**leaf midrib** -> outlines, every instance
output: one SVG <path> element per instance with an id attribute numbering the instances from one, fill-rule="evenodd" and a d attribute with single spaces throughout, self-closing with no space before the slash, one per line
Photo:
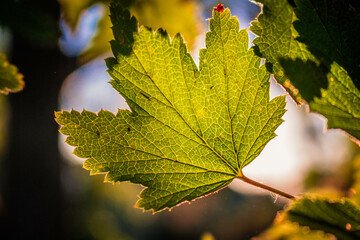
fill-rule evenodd
<path id="1" fill-rule="evenodd" d="M 214 149 L 207 143 L 206 139 L 205 139 L 198 134 L 193 128 L 185 119 L 182 115 L 173 104 L 173 103 L 169 101 L 169 100 L 166 96 L 157 85 L 152 77 L 149 75 L 141 61 L 139 59 L 133 48 L 132 47 L 132 51 L 138 60 L 138 61 L 145 72 L 154 85 L 165 99 L 170 103 L 172 107 L 178 115 L 185 123 L 196 136 L 202 141 L 203 141 L 206 146 L 213 152 L 229 167 L 230 167 L 235 174 L 237 172 L 229 162 Z M 128 64 L 131 66 L 132 66 L 130 63 Z M 160 101 L 159 101 L 159 102 L 163 103 Z M 134 83 L 133 84 L 136 86 Z"/>
<path id="2" fill-rule="evenodd" d="M 220 24 L 219 30 L 220 28 L 220 38 L 222 46 L 224 75 L 225 79 L 226 91 L 227 104 L 226 105 L 228 117 L 229 121 L 228 120 L 229 126 L 231 139 L 232 145 L 233 154 L 235 158 L 235 161 L 238 167 L 238 161 L 239 163 L 238 157 L 238 153 L 237 155 L 234 141 L 234 135 L 232 127 L 232 119 L 230 111 L 229 102 L 229 80 L 226 61 L 225 60 L 225 46 L 222 35 L 223 31 L 222 30 L 222 26 L 221 22 L 222 18 L 220 16 L 219 20 L 220 22 L 219 26 Z M 231 32 L 231 30 L 229 30 L 228 33 L 228 39 Z M 231 19 L 231 17 L 229 21 L 228 19 L 226 22 L 227 23 L 232 20 Z M 237 173 L 239 170 L 241 169 L 237 169 Z M 238 33 L 239 32 L 235 33 L 238 34 Z"/>

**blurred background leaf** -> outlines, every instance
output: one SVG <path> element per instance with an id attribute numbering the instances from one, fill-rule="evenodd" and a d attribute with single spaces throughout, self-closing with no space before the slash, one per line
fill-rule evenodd
<path id="1" fill-rule="evenodd" d="M 296 223 L 284 220 L 280 220 L 282 217 L 278 216 L 273 226 L 258 236 L 253 238 L 252 240 L 299 240 L 303 239 L 310 240 L 336 240 L 335 236 L 331 234 L 325 233 L 319 230 L 311 230 L 307 227 L 301 226 Z"/>
<path id="2" fill-rule="evenodd" d="M 349 215 L 349 211 L 356 214 L 359 208 L 353 204 L 359 205 L 359 201 L 360 161 L 359 147 L 353 142 L 348 150 L 351 154 L 351 158 L 342 160 L 338 165 L 328 169 L 325 169 L 315 165 L 309 169 L 304 180 L 305 192 L 309 192 L 305 196 L 293 202 L 283 211 L 277 215 L 272 226 L 254 239 L 257 240 L 284 240 L 307 239 L 319 240 L 352 239 L 357 239 L 358 235 L 352 235 L 351 231 L 358 233 L 355 223 L 355 230 L 351 222 L 355 220 Z"/>
<path id="3" fill-rule="evenodd" d="M 107 3 L 110 1 L 104 0 L 58 0 L 59 3 L 61 7 L 61 11 L 64 19 L 71 29 L 75 30 L 78 24 L 78 22 L 82 12 L 87 10 L 90 7 L 95 4 L 100 3 Z"/>
<path id="4" fill-rule="evenodd" d="M 359 24 L 360 18 L 354 1 L 349 0 L 332 1 L 315 0 L 297 0 L 293 1 L 281 0 L 257 0 L 263 4 L 263 11 L 258 17 L 258 21 L 252 22 L 251 30 L 258 36 L 254 41 L 258 55 L 266 58 L 266 65 L 269 72 L 274 74 L 277 81 L 284 86 L 295 101 L 299 103 L 307 101 L 311 111 L 324 115 L 328 121 L 328 128 L 340 128 L 353 136 L 352 140 L 360 139 L 360 96 L 358 74 L 359 70 L 358 57 L 360 49 L 358 45 L 359 39 Z"/>
<path id="5" fill-rule="evenodd" d="M 10 92 L 16 92 L 21 91 L 24 87 L 23 75 L 19 73 L 17 67 L 13 65 L 8 62 L 6 57 L 4 54 L 0 53 L 0 93 L 4 94 L 8 94 Z"/>
<path id="6" fill-rule="evenodd" d="M 359 33 L 360 29 L 360 19 L 359 4 L 357 0 L 294 0 L 296 6 L 294 10 L 297 20 L 292 24 L 299 34 L 297 41 L 305 43 L 308 50 L 318 59 L 329 66 L 333 62 L 335 62 L 345 69 L 356 87 L 360 90 L 360 61 L 359 57 L 360 53 L 360 37 Z"/>
<path id="7" fill-rule="evenodd" d="M 166 29 L 171 37 L 180 32 L 183 36 L 187 44 L 189 50 L 193 49 L 196 37 L 202 32 L 204 27 L 200 11 L 200 6 L 198 2 L 193 0 L 133 0 L 127 1 L 121 0 L 120 3 L 125 7 L 129 8 L 132 14 L 136 16 L 140 25 L 144 25 L 154 29 L 161 28 Z M 96 30 L 93 37 L 83 51 L 78 56 L 80 65 L 100 55 L 110 51 L 110 46 L 109 41 L 113 39 L 108 6 L 110 1 L 102 0 L 78 0 L 74 1 L 66 0 L 59 0 L 63 12 L 64 20 L 74 32 L 75 31 L 82 13 L 94 5 L 102 4 L 102 17 L 98 20 Z"/>
<path id="8" fill-rule="evenodd" d="M 360 209 L 350 200 L 346 198 L 336 198 L 328 196 L 316 194 L 308 194 L 293 202 L 286 210 L 285 213 L 285 218 L 298 223 L 303 226 L 309 226 L 310 229 L 319 230 L 334 234 L 339 239 L 347 240 L 360 239 Z"/>

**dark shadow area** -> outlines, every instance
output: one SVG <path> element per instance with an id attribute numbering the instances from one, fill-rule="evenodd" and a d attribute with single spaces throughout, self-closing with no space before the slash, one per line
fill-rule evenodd
<path id="1" fill-rule="evenodd" d="M 318 67 L 316 63 L 309 60 L 305 61 L 298 59 L 293 60 L 289 58 L 280 58 L 279 61 L 280 65 L 283 67 L 286 76 L 288 76 L 292 83 L 300 92 L 303 98 L 308 102 L 313 101 L 314 97 L 321 97 L 321 89 L 326 89 L 328 86 L 328 82 L 327 77 L 328 69 L 322 64 Z"/>
<path id="2" fill-rule="evenodd" d="M 161 28 L 159 28 L 158 30 L 157 28 L 156 34 L 158 34 L 162 36 L 163 38 L 168 39 L 169 39 L 169 35 L 168 35 L 167 31 Z"/>
<path id="3" fill-rule="evenodd" d="M 60 184 L 61 160 L 58 150 L 58 127 L 54 120 L 54 111 L 58 106 L 58 95 L 63 79 L 76 67 L 74 59 L 69 59 L 62 54 L 57 46 L 58 34 L 58 20 L 61 15 L 57 1 L 1 1 L 1 5 L 8 4 L 9 8 L 0 7 L 2 13 L 7 11 L 8 18 L 2 15 L 6 21 L 1 22 L 13 32 L 11 62 L 18 67 L 20 72 L 24 75 L 25 89 L 18 93 L 9 95 L 10 105 L 10 120 L 8 146 L 7 153 L 1 164 L 1 188 L 0 223 L 1 239 L 66 239 L 70 236 L 64 225 L 63 216 L 66 206 Z M 18 28 L 19 24 L 24 26 Z"/>
<path id="4" fill-rule="evenodd" d="M 292 7 L 296 7 L 295 0 L 288 0 L 288 2 Z"/>
<path id="5" fill-rule="evenodd" d="M 32 1 L 25 1 L 2 0 L 0 3 L 0 25 L 5 26 L 9 28 L 13 31 L 19 36 L 25 38 L 26 41 L 30 41 L 31 43 L 46 46 L 50 46 L 55 47 L 57 43 L 58 38 L 58 34 L 57 19 L 56 22 L 52 15 L 52 10 L 48 11 L 44 11 L 39 8 L 37 2 L 36 4 Z M 44 6 L 48 6 L 51 4 L 44 4 Z"/>
<path id="6" fill-rule="evenodd" d="M 112 29 L 115 40 L 110 41 L 111 47 L 115 57 L 118 55 L 131 55 L 132 49 L 134 42 L 134 33 L 138 32 L 138 23 L 135 17 L 130 15 L 129 10 L 123 8 L 121 3 L 116 2 L 112 2 L 110 8 L 110 18 L 113 25 Z"/>
<path id="7" fill-rule="evenodd" d="M 256 45 L 254 46 L 252 46 L 252 48 L 254 52 L 254 54 L 261 58 L 264 58 L 263 55 L 260 50 L 258 46 Z M 273 63 L 269 62 L 270 61 L 265 61 L 265 66 L 268 72 L 270 73 L 274 73 L 273 70 Z"/>
<path id="8" fill-rule="evenodd" d="M 306 44 L 309 50 L 313 54 L 329 68 L 332 62 L 336 62 L 346 70 L 353 81 L 355 86 L 360 90 L 360 33 L 360 24 L 359 5 L 358 1 L 352 0 L 295 0 L 296 5 L 295 12 L 299 20 L 295 21 L 293 25 L 300 35 L 297 40 Z"/>
<path id="9" fill-rule="evenodd" d="M 258 57 L 263 58 L 263 56 L 258 46 L 257 45 L 253 45 L 255 46 L 252 46 L 252 48 L 254 52 Z"/>

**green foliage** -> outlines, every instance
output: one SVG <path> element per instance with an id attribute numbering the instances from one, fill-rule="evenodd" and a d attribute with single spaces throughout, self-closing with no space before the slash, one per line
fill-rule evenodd
<path id="1" fill-rule="evenodd" d="M 358 46 L 359 16 L 350 1 L 294 0 L 294 6 L 287 1 L 263 0 L 263 11 L 256 21 L 252 23 L 251 30 L 259 36 L 254 41 L 258 55 L 266 58 L 267 68 L 274 76 L 288 91 L 297 102 L 308 101 L 311 111 L 320 113 L 328 118 L 328 128 L 341 128 L 355 137 L 360 139 L 360 94 L 358 86 L 359 61 L 356 57 L 359 50 Z M 341 239 L 359 239 L 360 210 L 349 198 L 332 198 L 321 195 L 306 195 L 291 204 L 284 214 L 285 218 L 301 225 L 331 233 Z M 280 233 L 277 229 L 285 228 L 283 224 L 276 225 L 263 236 Z M 291 239 L 303 233 L 298 232 L 281 238 Z M 308 240 L 314 232 L 312 231 L 305 235 Z M 357 193 L 357 183 L 352 190 Z M 357 199 L 359 195 L 355 194 L 352 199 Z"/>
<path id="2" fill-rule="evenodd" d="M 301 96 L 295 88 L 290 83 L 279 61 L 280 58 L 286 58 L 306 60 L 309 59 L 314 60 L 314 58 L 310 52 L 306 49 L 306 45 L 296 40 L 299 35 L 293 26 L 293 23 L 296 19 L 292 5 L 286 0 L 259 0 L 258 2 L 263 4 L 262 12 L 258 17 L 258 21 L 253 21 L 251 24 L 250 30 L 259 37 L 255 38 L 253 42 L 256 46 L 257 54 L 262 57 L 266 58 L 266 66 L 270 73 L 273 73 L 277 81 L 283 85 L 296 101 L 301 102 Z"/>
<path id="3" fill-rule="evenodd" d="M 317 195 L 308 194 L 293 202 L 285 212 L 285 218 L 298 223 L 304 226 L 308 226 L 312 229 L 319 229 L 334 234 L 339 239 L 360 239 L 360 209 L 350 200 L 346 198 L 333 198 Z"/>
<path id="4" fill-rule="evenodd" d="M 267 230 L 257 237 L 251 239 L 254 240 L 299 240 L 303 239 L 310 240 L 333 240 L 334 238 L 333 234 L 324 233 L 323 231 L 315 230 L 311 231 L 308 227 L 300 226 L 299 224 L 286 220 L 282 220 L 280 216 L 281 221 L 276 219 L 272 227 Z"/>
<path id="5" fill-rule="evenodd" d="M 341 1 L 299 0 L 295 1 L 295 8 L 286 1 L 263 0 L 263 13 L 258 18 L 258 22 L 253 22 L 252 31 L 259 36 L 254 42 L 258 49 L 258 53 L 267 59 L 267 65 L 269 70 L 282 85 L 289 90 L 296 101 L 301 102 L 301 98 L 305 99 L 309 104 L 311 111 L 318 112 L 328 118 L 328 128 L 340 128 L 346 131 L 358 139 L 360 138 L 360 92 L 358 87 L 359 65 L 357 57 L 359 52 L 358 41 L 359 16 L 349 1 Z"/>
<path id="6" fill-rule="evenodd" d="M 10 92 L 17 92 L 23 89 L 24 87 L 23 75 L 19 73 L 17 68 L 13 65 L 8 62 L 5 55 L 0 53 L 0 93 L 4 94 L 8 94 Z"/>
<path id="7" fill-rule="evenodd" d="M 285 102 L 282 96 L 269 101 L 269 71 L 281 83 L 298 103 L 308 102 L 311 110 L 327 116 L 329 128 L 341 128 L 356 138 L 360 138 L 360 108 L 358 44 L 360 27 L 358 10 L 352 1 L 288 0 L 257 0 L 263 4 L 263 11 L 250 28 L 258 37 L 254 41 L 255 47 L 248 49 L 248 35 L 246 30 L 239 30 L 238 20 L 230 15 L 230 10 L 214 11 L 210 24 L 210 31 L 206 35 L 206 49 L 200 50 L 200 67 L 195 65 L 180 34 L 172 38 L 162 28 L 154 32 L 148 27 L 138 27 L 137 20 L 121 7 L 121 3 L 113 3 L 110 8 L 113 35 L 116 39 L 111 41 L 111 47 L 115 57 L 106 60 L 113 87 L 126 99 L 132 111 L 119 110 L 116 115 L 103 110 L 97 114 L 90 112 L 64 111 L 56 113 L 56 120 L 62 127 L 60 131 L 68 136 L 66 142 L 75 147 L 75 155 L 87 159 L 83 166 L 94 174 L 106 173 L 106 181 L 128 181 L 145 186 L 136 205 L 146 210 L 160 211 L 214 192 L 226 186 L 236 177 L 250 183 L 241 171 L 256 158 L 267 143 L 275 136 L 274 131 L 281 123 Z M 295 200 L 268 231 L 257 239 L 334 239 L 360 239 L 359 181 L 358 170 L 354 170 L 353 198 L 331 197 L 327 195 L 308 194 Z M 164 9 L 174 9 L 165 12 L 166 19 L 172 19 L 172 10 L 177 11 L 180 5 L 167 5 L 161 0 L 152 0 L 150 5 L 140 1 L 132 6 L 131 11 L 152 26 L 159 27 L 164 20 L 160 16 Z M 159 4 L 160 14 L 155 18 L 150 6 Z M 266 58 L 266 64 L 260 67 L 260 57 Z M 360 169 L 359 161 L 354 161 L 354 169 Z"/>
<path id="8" fill-rule="evenodd" d="M 360 60 L 358 56 L 360 55 L 360 35 L 358 34 L 360 30 L 360 20 L 359 9 L 354 8 L 358 5 L 358 2 L 353 0 L 295 0 L 296 7 L 295 12 L 298 20 L 294 22 L 294 28 L 298 31 L 300 36 L 298 40 L 305 43 L 307 47 L 317 58 L 323 62 L 330 68 L 331 63 L 335 62 L 343 68 L 347 72 L 357 88 L 360 88 Z"/>
<path id="9" fill-rule="evenodd" d="M 252 161 L 261 151 L 269 140 L 275 137 L 274 130 L 281 124 L 285 103 L 283 96 L 269 101 L 269 75 L 264 66 L 260 66 L 260 58 L 255 55 L 253 49 L 248 49 L 248 35 L 246 30 L 239 31 L 239 23 L 236 17 L 231 17 L 228 8 L 223 12 L 214 11 L 210 24 L 210 31 L 206 35 L 206 49 L 200 50 L 200 65 L 198 70 L 192 59 L 181 36 L 177 34 L 172 40 L 162 28 L 155 32 L 145 27 L 138 28 L 136 19 L 114 2 L 110 8 L 115 40 L 110 41 L 115 58 L 106 59 L 109 73 L 112 78 L 111 84 L 127 101 L 132 111 L 119 110 L 116 116 L 106 111 L 100 111 L 97 115 L 86 110 L 81 113 L 74 111 L 69 112 L 65 111 L 56 113 L 58 123 L 64 126 L 59 131 L 68 136 L 66 143 L 76 147 L 74 154 L 87 159 L 83 167 L 91 170 L 92 174 L 107 173 L 106 181 L 129 181 L 147 186 L 142 192 L 137 206 L 156 211 L 214 192 L 226 186 L 236 177 L 243 178 L 242 169 Z"/>
<path id="10" fill-rule="evenodd" d="M 201 14 L 198 12 L 199 8 L 197 1 L 191 0 L 135 0 L 129 11 L 137 18 L 140 24 L 156 29 L 161 28 L 165 29 L 172 36 L 180 32 L 187 44 L 187 48 L 190 50 L 194 49 L 195 38 L 203 31 L 202 26 L 203 21 L 201 18 Z"/>
<path id="11" fill-rule="evenodd" d="M 336 63 L 331 64 L 328 74 L 321 69 L 313 64 L 306 64 L 306 68 L 302 62 L 303 68 L 299 74 L 299 69 L 295 72 L 293 67 L 289 67 L 285 72 L 294 82 L 299 81 L 304 81 L 304 79 L 317 79 L 309 77 L 316 74 L 322 80 L 327 80 L 327 89 L 319 89 L 321 93 L 321 97 L 315 97 L 309 101 L 310 110 L 316 112 L 323 114 L 328 120 L 328 128 L 340 128 L 346 131 L 358 139 L 360 139 L 360 91 L 355 86 L 353 82 L 345 70 Z M 305 85 L 304 88 L 299 88 L 300 93 L 303 89 L 306 94 L 312 94 Z M 286 63 L 284 66 L 292 65 L 294 63 Z"/>
<path id="12" fill-rule="evenodd" d="M 335 172 L 325 174 L 321 177 L 318 172 L 315 177 L 321 179 L 318 183 L 312 182 L 312 192 L 316 192 L 316 194 L 307 193 L 305 196 L 295 199 L 285 210 L 276 217 L 273 225 L 267 230 L 255 239 L 261 240 L 290 239 L 359 239 L 359 224 L 358 220 L 360 215 L 359 200 L 359 184 L 360 160 L 359 155 L 355 153 L 353 159 L 349 162 L 345 162 L 335 168 Z M 324 185 L 325 177 L 331 182 L 328 186 Z M 352 186 L 348 183 L 352 182 Z M 351 189 L 347 189 L 350 185 Z M 337 190 L 333 189 L 337 186 Z M 357 216 L 354 219 L 353 215 Z"/>

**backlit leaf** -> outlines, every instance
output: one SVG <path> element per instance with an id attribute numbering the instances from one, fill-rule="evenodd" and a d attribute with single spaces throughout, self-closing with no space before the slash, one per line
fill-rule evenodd
<path id="1" fill-rule="evenodd" d="M 298 240 L 302 239 L 311 240 L 334 240 L 334 235 L 318 230 L 311 230 L 306 226 L 301 226 L 297 223 L 286 220 L 277 221 L 276 218 L 274 224 L 268 229 L 264 232 L 258 236 L 251 239 L 254 240 Z"/>
<path id="2" fill-rule="evenodd" d="M 274 76 L 278 82 L 282 84 L 296 101 L 301 103 L 301 93 L 297 91 L 289 80 L 288 76 L 286 76 L 284 70 L 279 61 L 280 58 L 288 58 L 293 59 L 298 58 L 302 60 L 315 60 L 311 53 L 307 50 L 306 45 L 300 42 L 296 41 L 296 39 L 299 35 L 293 26 L 293 21 L 297 20 L 291 4 L 286 0 L 258 0 L 256 1 L 263 4 L 262 12 L 258 17 L 256 21 L 251 22 L 250 30 L 258 36 L 253 42 L 256 47 L 258 55 L 266 59 L 266 65 L 269 72 L 274 74 Z"/>
<path id="3" fill-rule="evenodd" d="M 360 140 L 360 96 L 358 74 L 359 70 L 358 55 L 360 51 L 358 46 L 360 18 L 351 1 L 295 0 L 295 8 L 285 0 L 263 0 L 263 12 L 258 18 L 259 22 L 253 22 L 252 31 L 259 36 L 254 42 L 258 49 L 258 53 L 266 58 L 268 68 L 279 82 L 287 89 L 299 103 L 303 97 L 309 104 L 310 110 L 324 115 L 328 120 L 328 128 L 341 128 L 356 138 Z"/>
<path id="4" fill-rule="evenodd" d="M 160 29 L 155 32 L 146 27 L 138 27 L 136 19 L 116 4 L 112 4 L 110 9 L 115 39 L 110 43 L 115 57 L 106 60 L 113 87 L 126 99 L 132 111 L 119 110 L 116 116 L 106 111 L 101 111 L 97 114 L 89 112 L 64 111 L 56 113 L 58 123 L 63 125 L 60 131 L 68 136 L 66 143 L 76 147 L 75 154 L 80 157 L 87 158 L 84 167 L 90 170 L 92 174 L 107 173 L 106 181 L 129 181 L 142 184 L 146 187 L 142 192 L 137 206 L 156 211 L 209 194 L 226 186 L 235 178 L 242 177 L 242 169 L 256 158 L 268 141 L 275 137 L 274 131 L 281 124 L 285 103 L 283 95 L 269 101 L 269 75 L 264 66 L 260 66 L 260 59 L 248 45 L 248 34 L 245 28 L 239 32 L 239 23 L 236 17 L 232 17 L 228 8 L 222 12 L 214 11 L 210 24 L 210 31 L 206 35 L 206 49 L 200 50 L 200 63 L 199 70 L 187 50 L 183 39 L 178 33 L 172 40 L 165 31 Z"/>
<path id="5" fill-rule="evenodd" d="M 360 209 L 350 200 L 346 198 L 332 198 L 309 194 L 293 202 L 285 212 L 285 218 L 298 223 L 304 226 L 308 226 L 312 229 L 315 230 L 319 229 L 335 235 L 339 239 L 347 240 L 360 239 Z"/>

